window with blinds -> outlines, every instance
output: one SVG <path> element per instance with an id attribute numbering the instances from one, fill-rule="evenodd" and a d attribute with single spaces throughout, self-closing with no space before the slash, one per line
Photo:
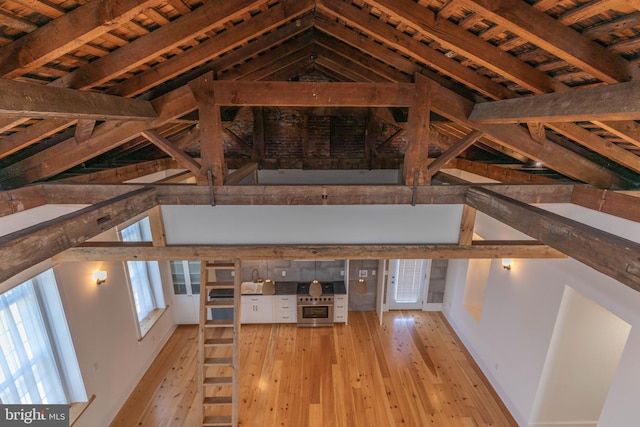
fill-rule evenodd
<path id="1" fill-rule="evenodd" d="M 398 270 L 396 275 L 397 281 L 396 288 L 395 301 L 399 303 L 417 303 L 421 298 L 420 292 L 421 286 L 421 281 L 424 275 L 424 267 L 425 261 L 417 259 L 402 259 L 398 261 Z"/>

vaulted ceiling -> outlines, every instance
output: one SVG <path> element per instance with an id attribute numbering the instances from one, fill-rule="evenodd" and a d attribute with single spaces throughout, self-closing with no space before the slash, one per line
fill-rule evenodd
<path id="1" fill-rule="evenodd" d="M 417 133 L 410 125 L 410 107 L 378 105 L 374 94 L 369 105 L 339 104 L 335 107 L 274 105 L 272 98 L 257 105 L 246 102 L 221 108 L 221 141 L 226 169 L 256 168 L 355 169 L 398 168 L 420 155 L 442 167 L 446 164 L 505 182 L 561 181 L 586 183 L 601 188 L 637 188 L 640 184 L 640 86 L 636 84 L 640 71 L 640 2 L 636 0 L 350 0 L 120 0 L 13 0 L 0 3 L 0 186 L 5 189 L 52 179 L 117 183 L 147 173 L 177 166 L 197 175 L 202 148 L 214 144 L 203 136 L 207 121 L 200 122 L 205 81 L 286 81 L 292 85 L 312 82 L 369 84 L 373 94 L 393 83 L 412 86 L 429 114 L 421 121 L 429 128 Z M 417 134 L 428 142 L 414 147 L 411 138 Z M 365 91 L 367 86 L 354 86 L 343 86 Z M 255 86 L 236 86 L 238 92 Z M 447 182 L 446 173 L 434 177 Z"/>

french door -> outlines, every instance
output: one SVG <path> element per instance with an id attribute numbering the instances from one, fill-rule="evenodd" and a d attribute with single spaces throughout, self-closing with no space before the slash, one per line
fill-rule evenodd
<path id="1" fill-rule="evenodd" d="M 388 310 L 405 310 L 422 309 L 425 296 L 425 285 L 429 264 L 429 260 L 419 259 L 395 259 L 390 260 L 388 276 Z"/>

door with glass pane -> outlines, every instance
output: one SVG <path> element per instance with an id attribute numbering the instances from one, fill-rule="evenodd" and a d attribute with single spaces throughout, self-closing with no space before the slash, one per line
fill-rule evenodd
<path id="1" fill-rule="evenodd" d="M 425 292 L 426 275 L 427 275 L 429 260 L 413 259 L 390 260 L 388 276 L 388 310 L 401 310 L 422 309 Z"/>
<path id="2" fill-rule="evenodd" d="M 171 274 L 173 283 L 174 319 L 177 324 L 199 324 L 200 283 L 200 261 L 170 261 Z"/>

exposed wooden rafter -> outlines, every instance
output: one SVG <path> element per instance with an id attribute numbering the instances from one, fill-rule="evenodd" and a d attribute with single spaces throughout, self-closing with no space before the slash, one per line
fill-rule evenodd
<path id="1" fill-rule="evenodd" d="M 534 241 L 496 242 L 479 241 L 468 245 L 440 244 L 417 245 L 413 244 L 393 245 L 271 245 L 170 245 L 161 247 L 137 243 L 133 245 L 117 242 L 94 242 L 77 246 L 69 249 L 55 256 L 54 260 L 61 262 L 147 260 L 206 259 L 229 257 L 246 260 L 299 259 L 325 259 L 329 258 L 360 259 L 387 259 L 391 258 L 402 259 L 433 259 L 502 258 L 566 258 L 564 254 Z"/>
<path id="2" fill-rule="evenodd" d="M 149 101 L 128 99 L 99 93 L 83 92 L 67 89 L 20 82 L 4 79 L 0 79 L 0 91 L 2 95 L 0 99 L 0 116 L 11 117 L 24 117 L 85 119 L 94 120 L 150 120 L 156 118 L 157 114 Z"/>
<path id="3" fill-rule="evenodd" d="M 621 282 L 635 290 L 640 292 L 640 262 L 637 255 L 640 251 L 640 244 L 561 216 L 496 193 L 487 189 L 471 187 L 467 193 L 466 204 L 520 231 Z"/>
<path id="4" fill-rule="evenodd" d="M 0 282 L 4 281 L 16 274 L 30 267 L 103 232 L 157 205 L 154 188 L 141 188 L 55 219 L 38 224 L 0 237 L 0 256 L 3 260 L 3 267 L 0 273 Z"/>
<path id="5" fill-rule="evenodd" d="M 504 123 L 543 122 L 571 122 L 597 120 L 601 121 L 618 120 L 640 120 L 640 82 L 634 81 L 565 92 L 548 94 L 476 104 L 468 119 L 482 123 Z"/>

